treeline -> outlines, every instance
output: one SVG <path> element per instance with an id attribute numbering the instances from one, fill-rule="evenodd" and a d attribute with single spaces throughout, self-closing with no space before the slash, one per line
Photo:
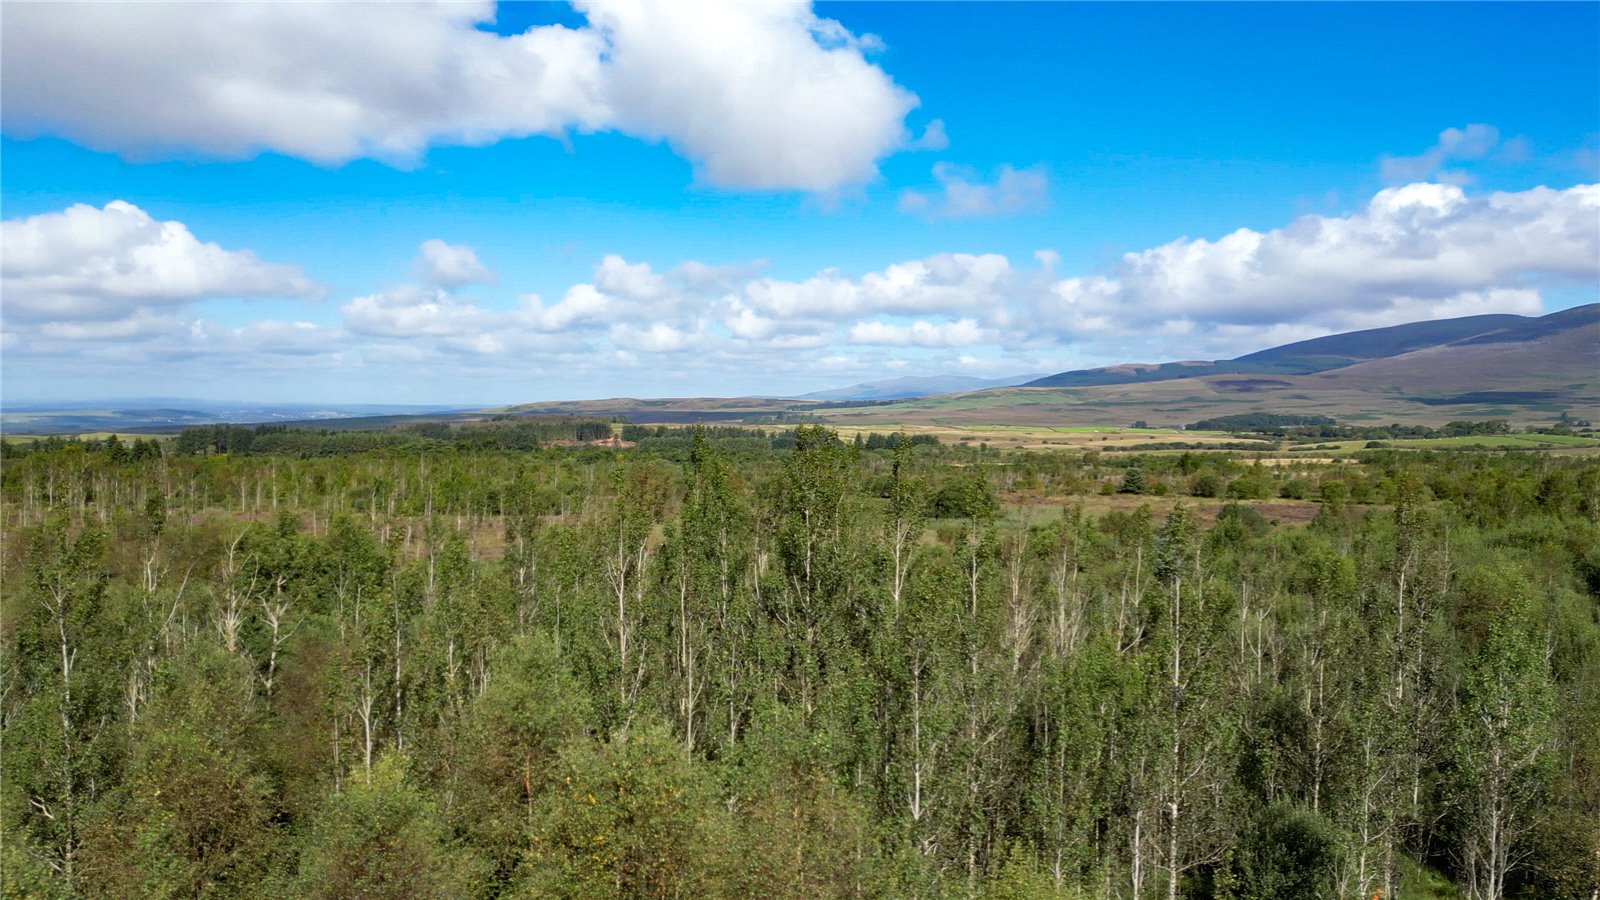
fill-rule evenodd
<path id="1" fill-rule="evenodd" d="M 1190 430 L 1239 431 L 1260 431 L 1275 430 L 1290 427 L 1321 426 L 1331 426 L 1336 424 L 1336 420 L 1328 416 L 1312 415 L 1278 414 L 1258 412 L 1218 417 L 1202 420 L 1185 427 Z"/>
<path id="2" fill-rule="evenodd" d="M 51 436 L 34 439 L 25 443 L 20 441 L 0 441 L 0 459 L 17 459 L 32 453 L 51 453 L 67 447 L 74 447 L 90 453 L 104 453 L 110 462 L 115 463 L 159 458 L 162 454 L 160 439 L 135 438 L 127 442 L 113 433 L 104 439 L 87 439 L 77 436 Z"/>
<path id="3" fill-rule="evenodd" d="M 561 441 L 588 442 L 611 439 L 615 433 L 611 421 L 562 417 L 515 418 L 501 417 L 491 422 L 459 424 L 430 422 L 385 429 L 322 429 L 269 425 L 246 426 L 232 425 L 197 426 L 183 429 L 173 442 L 173 451 L 180 455 L 220 454 L 241 455 L 277 455 L 305 457 L 354 455 L 379 451 L 416 451 L 445 449 L 515 451 L 536 450 L 548 443 Z"/>
<path id="4" fill-rule="evenodd" d="M 1397 423 L 1385 425 L 1340 425 L 1328 417 L 1254 413 L 1203 420 L 1185 427 L 1189 429 L 1259 434 L 1304 441 L 1330 440 L 1428 439 L 1478 435 L 1505 435 L 1513 432 L 1507 420 L 1468 421 L 1456 420 L 1437 428 L 1420 425 L 1405 425 Z M 1553 429 L 1529 429 L 1533 431 Z"/>
<path id="5" fill-rule="evenodd" d="M 1145 453 L 1159 451 L 1182 450 L 1231 451 L 1253 451 L 1274 450 L 1278 448 L 1278 441 L 1262 438 L 1245 441 L 1204 442 L 1184 441 L 1165 441 L 1143 442 L 1138 444 L 1117 446 L 1105 448 L 1109 452 Z"/>
<path id="6" fill-rule="evenodd" d="M 725 425 L 700 425 L 692 429 L 679 425 L 648 425 L 626 424 L 621 427 L 620 435 L 622 440 L 633 445 L 640 455 L 655 455 L 678 459 L 684 458 L 690 450 L 696 434 L 716 444 L 723 453 L 740 458 L 769 456 L 774 450 L 792 450 L 795 445 L 794 430 L 790 428 L 769 430 Z"/>
<path id="7" fill-rule="evenodd" d="M 692 434 L 685 456 L 631 448 L 307 458 L 218 455 L 111 461 L 78 445 L 27 455 L 0 472 L 4 564 L 0 814 L 5 891 L 22 896 L 566 897 L 1137 897 L 1252 898 L 1442 896 L 1589 898 L 1600 882 L 1600 462 L 1566 457 L 1372 454 L 1345 465 L 1272 467 L 1199 452 L 1134 458 L 1144 492 L 1186 494 L 1204 477 L 1280 488 L 1297 480 L 1322 501 L 1310 526 L 1274 526 L 1242 500 L 1215 516 L 1137 496 L 1096 516 L 1074 498 L 1129 486 L 1128 458 L 925 446 L 870 450 L 803 426 L 790 450 L 735 454 L 734 435 Z M 1021 515 L 1048 498 L 1071 500 L 1050 516 Z"/>

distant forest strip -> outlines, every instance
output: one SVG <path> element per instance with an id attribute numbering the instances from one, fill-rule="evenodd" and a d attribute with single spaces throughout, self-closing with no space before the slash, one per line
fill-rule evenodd
<path id="1" fill-rule="evenodd" d="M 1260 431 L 1300 426 L 1334 426 L 1337 420 L 1327 416 L 1278 414 L 1260 412 L 1225 416 L 1202 420 L 1186 426 L 1190 430 L 1237 431 Z"/>
<path id="2" fill-rule="evenodd" d="M 205 426 L 182 429 L 174 443 L 174 451 L 180 455 L 207 453 L 308 456 L 350 455 L 376 450 L 416 450 L 449 448 L 459 450 L 533 450 L 555 441 L 592 441 L 612 438 L 613 428 L 608 420 L 557 417 L 533 417 L 477 424 L 422 423 L 378 430 L 342 430 L 295 428 L 279 425 L 240 426 L 232 425 Z"/>
<path id="3" fill-rule="evenodd" d="M 508 417 L 477 424 L 426 423 L 381 429 L 322 429 L 275 425 L 211 425 L 186 428 L 164 446 L 170 455 L 284 456 L 302 458 L 444 451 L 532 451 L 550 447 L 606 443 L 616 439 L 643 452 L 687 452 L 696 434 L 714 441 L 725 451 L 747 453 L 794 449 L 796 430 L 707 425 L 700 426 L 634 425 L 599 419 L 544 417 L 512 420 Z M 90 452 L 104 452 L 116 461 L 158 458 L 164 453 L 162 440 L 137 437 L 129 440 L 113 435 L 101 440 L 51 437 L 0 444 L 0 459 L 79 446 Z M 902 441 L 914 446 L 938 446 L 937 436 L 872 433 L 863 434 L 856 442 L 867 450 L 891 449 Z"/>
<path id="4" fill-rule="evenodd" d="M 1202 420 L 1185 426 L 1189 430 L 1217 431 L 1266 435 L 1302 441 L 1329 440 L 1435 439 L 1448 437 L 1505 435 L 1513 433 L 1507 420 L 1468 421 L 1464 420 L 1451 421 L 1440 427 L 1395 424 L 1383 425 L 1339 425 L 1334 419 L 1322 416 L 1285 415 L 1266 413 L 1249 413 Z M 1570 419 L 1564 412 L 1550 427 L 1529 427 L 1526 433 L 1573 434 L 1575 429 L 1588 429 L 1589 421 Z"/>
<path id="5" fill-rule="evenodd" d="M 60 442 L 8 456 L 0 472 L 0 775 L 0 871 L 8 896 L 553 897 L 1180 897 L 1242 900 L 1445 896 L 1591 898 L 1600 875 L 1600 459 L 1372 451 L 1339 463 L 1266 466 L 1226 453 L 1005 452 L 884 437 L 847 441 L 812 426 L 758 438 L 748 429 L 636 429 L 618 446 L 571 445 L 547 432 L 538 451 L 463 449 L 447 444 L 329 456 L 137 450 L 119 441 Z M 1313 513 L 1303 525 L 1275 524 L 1264 499 Z"/>

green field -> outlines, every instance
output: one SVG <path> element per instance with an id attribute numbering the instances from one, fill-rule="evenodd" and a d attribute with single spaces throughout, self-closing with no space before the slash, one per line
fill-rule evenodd
<path id="1" fill-rule="evenodd" d="M 1292 449 L 1301 452 L 1347 452 L 1369 449 L 1369 444 L 1376 443 L 1386 448 L 1425 450 L 1477 449 L 1498 450 L 1575 450 L 1600 449 L 1600 437 L 1579 435 L 1512 434 L 1508 435 L 1469 435 L 1435 438 L 1409 439 L 1327 441 L 1301 445 Z"/>

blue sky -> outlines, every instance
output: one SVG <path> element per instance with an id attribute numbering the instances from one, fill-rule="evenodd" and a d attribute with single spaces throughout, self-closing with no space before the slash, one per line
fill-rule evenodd
<path id="1" fill-rule="evenodd" d="M 11 402 L 149 394 L 229 399 L 488 403 L 593 396 L 786 394 L 905 374 L 1009 375 L 1136 360 L 1222 357 L 1323 333 L 1447 315 L 1548 312 L 1600 296 L 1600 4 L 920 4 L 610 5 L 535 4 L 410 9 L 389 5 L 10 5 L 5 8 L 0 193 L 6 220 L 0 387 Z"/>

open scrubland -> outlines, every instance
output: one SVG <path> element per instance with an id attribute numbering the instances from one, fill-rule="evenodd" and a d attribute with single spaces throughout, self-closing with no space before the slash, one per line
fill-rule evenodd
<path id="1" fill-rule="evenodd" d="M 819 897 L 1444 897 L 1492 883 L 1511 896 L 1589 898 L 1600 875 L 1600 458 L 1557 450 L 1280 449 L 1270 452 L 1118 449 L 1198 433 L 1124 429 L 908 426 L 904 434 L 827 428 L 661 427 L 539 418 L 370 432 L 212 428 L 163 440 L 6 442 L 0 479 L 4 735 L 0 806 L 6 891 L 22 896 Z M 1550 435 L 1466 435 L 1470 440 L 1564 445 Z"/>

